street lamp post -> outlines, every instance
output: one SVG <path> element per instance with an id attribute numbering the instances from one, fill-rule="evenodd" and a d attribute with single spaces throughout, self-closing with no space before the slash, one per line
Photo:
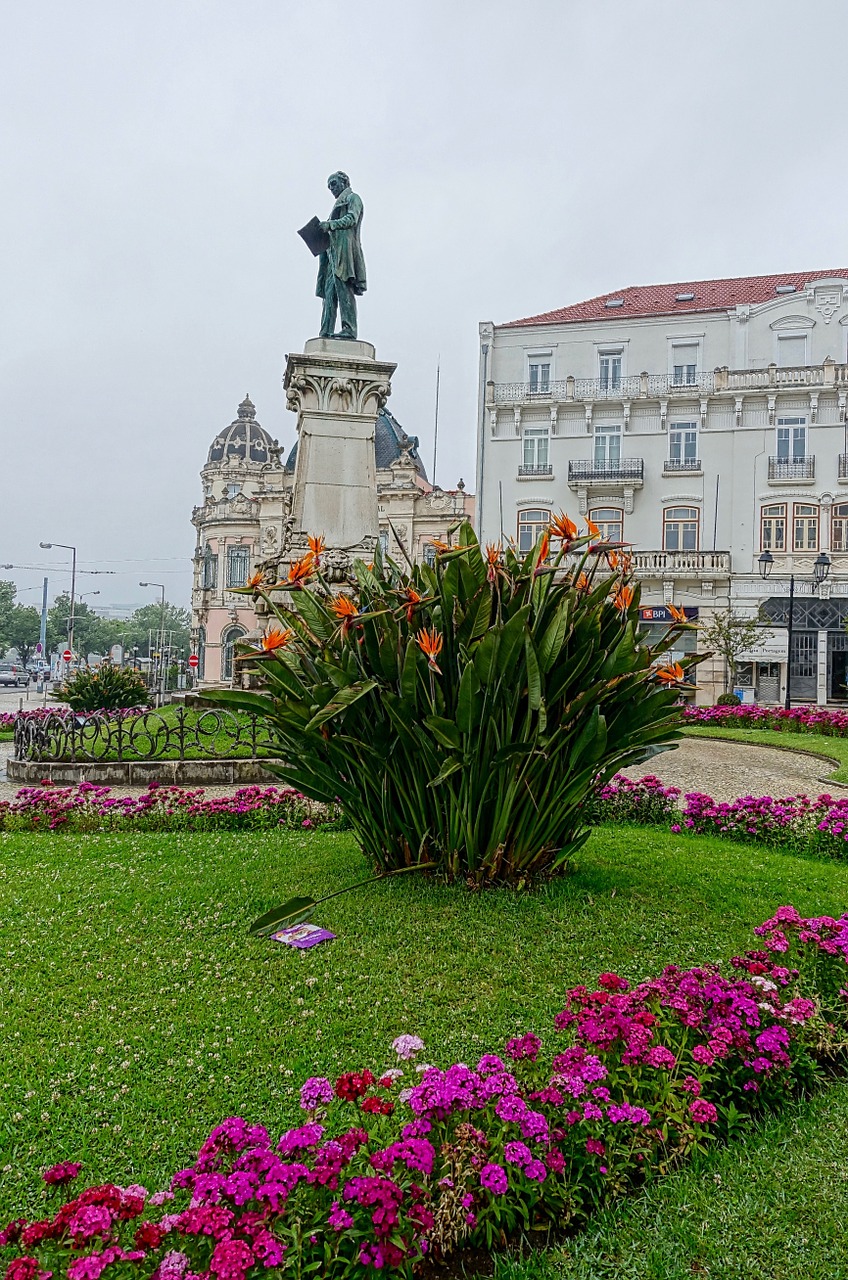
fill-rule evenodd
<path id="1" fill-rule="evenodd" d="M 787 622 L 787 674 L 784 706 L 787 711 L 791 708 L 792 646 L 793 634 L 795 590 L 795 575 L 791 572 L 790 579 L 789 604 Z M 832 562 L 826 553 L 821 551 L 814 562 L 813 577 L 817 590 L 828 577 Z M 771 552 L 767 550 L 758 557 L 759 572 L 764 581 L 768 579 L 774 566 L 774 558 Z"/>
<path id="2" fill-rule="evenodd" d="M 157 646 L 159 653 L 158 681 L 160 688 L 160 707 L 164 699 L 165 685 L 165 670 L 163 661 L 165 606 L 165 585 L 151 582 L 139 582 L 140 587 L 155 587 L 161 591 L 160 610 L 159 642 Z"/>
<path id="3" fill-rule="evenodd" d="M 40 549 L 51 549 L 55 547 L 72 550 L 72 577 L 70 599 L 70 606 L 68 632 L 68 647 L 72 655 L 72 662 L 74 651 L 74 626 L 75 604 L 76 558 L 76 547 L 68 544 L 56 544 L 48 542 L 40 542 Z"/>

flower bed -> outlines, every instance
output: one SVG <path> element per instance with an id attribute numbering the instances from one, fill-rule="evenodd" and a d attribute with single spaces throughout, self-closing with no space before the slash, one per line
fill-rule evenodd
<path id="1" fill-rule="evenodd" d="M 687 704 L 682 710 L 683 722 L 723 727 L 750 729 L 762 729 L 834 737 L 848 737 L 848 712 L 824 710 L 818 707 L 794 707 L 789 710 L 751 705 L 698 707 Z"/>
<path id="2" fill-rule="evenodd" d="M 229 795 L 206 799 L 203 790 L 151 784 L 147 791 L 137 797 L 114 797 L 109 787 L 83 782 L 74 787 L 22 787 L 14 801 L 0 801 L 0 831 L 102 831 L 129 828 L 160 831 L 192 830 L 197 831 L 271 829 L 277 827 L 314 828 L 345 825 L 340 807 L 310 800 L 292 788 L 246 786 Z"/>
<path id="3" fill-rule="evenodd" d="M 750 1118 L 806 1090 L 842 1060 L 847 1042 L 848 917 L 803 919 L 788 905 L 755 930 L 762 948 L 733 959 L 727 976 L 712 965 L 685 970 L 672 966 L 633 987 L 614 973 L 601 974 L 594 992 L 580 986 L 568 992 L 551 1045 L 530 1032 L 508 1042 L 502 1056 L 486 1053 L 473 1068 L 458 1062 L 444 1070 L 412 1063 L 424 1047 L 416 1036 L 400 1036 L 393 1044 L 398 1062 L 374 1072 L 360 1067 L 332 1081 L 312 1076 L 300 1088 L 304 1122 L 273 1142 L 264 1128 L 234 1116 L 212 1131 L 192 1165 L 174 1174 L 169 1187 L 150 1194 L 141 1186 L 88 1188 L 39 1221 L 14 1220 L 0 1235 L 0 1243 L 15 1249 L 6 1280 L 47 1280 L 48 1275 L 93 1280 L 115 1265 L 123 1275 L 172 1280 L 242 1280 L 281 1266 L 295 1273 L 347 1278 L 380 1270 L 419 1275 L 428 1263 L 465 1247 L 495 1248 L 533 1227 L 575 1228 L 607 1200 L 636 1188 L 717 1139 L 730 1137 Z M 76 1163 L 63 1162 L 44 1173 L 48 1187 L 69 1187 L 80 1172 Z"/>
<path id="4" fill-rule="evenodd" d="M 680 788 L 664 786 L 658 778 L 650 775 L 634 781 L 618 775 L 597 791 L 591 812 L 591 821 L 647 824 L 667 826 L 672 832 L 724 836 L 741 843 L 762 844 L 792 852 L 842 858 L 848 855 L 848 796 L 837 799 L 826 793 L 813 798 L 802 795 L 783 798 L 746 796 L 727 802 L 717 802 L 704 793 L 694 792 L 685 794 L 683 806 L 679 808 Z"/>

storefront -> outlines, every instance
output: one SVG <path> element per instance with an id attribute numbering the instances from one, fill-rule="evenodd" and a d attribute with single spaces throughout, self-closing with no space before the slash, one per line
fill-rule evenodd
<path id="1" fill-rule="evenodd" d="M 771 597 L 761 606 L 764 620 L 774 624 L 775 650 L 767 654 L 743 655 L 757 660 L 754 678 L 758 702 L 780 702 L 785 698 L 787 658 L 791 667 L 791 702 L 827 703 L 848 701 L 848 599 L 840 598 L 796 597 L 794 601 L 791 653 L 788 642 L 789 601 L 787 597 Z M 773 668 L 777 665 L 779 670 L 778 689 L 774 688 Z"/>
<path id="2" fill-rule="evenodd" d="M 668 607 L 664 606 L 640 606 L 640 640 L 652 648 L 662 645 L 676 621 Z M 667 664 L 677 662 L 697 652 L 697 634 L 695 630 L 686 630 L 677 634 L 674 638 L 673 645 L 659 651 L 657 660 Z M 684 607 L 684 612 L 687 622 L 697 622 L 699 614 L 698 607 Z M 694 670 L 687 670 L 685 678 L 687 684 L 692 685 L 692 696 L 694 696 L 695 676 Z"/>

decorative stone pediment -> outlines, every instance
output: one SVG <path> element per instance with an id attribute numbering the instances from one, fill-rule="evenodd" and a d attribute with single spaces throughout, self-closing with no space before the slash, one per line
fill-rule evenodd
<path id="1" fill-rule="evenodd" d="M 808 316 L 795 314 L 777 319 L 770 323 L 769 328 L 774 331 L 789 330 L 811 330 L 817 322 Z"/>
<path id="2" fill-rule="evenodd" d="M 844 304 L 848 295 L 848 281 L 838 278 L 829 278 L 809 282 L 806 287 L 806 300 L 809 306 L 814 307 L 823 317 L 825 324 L 829 324 L 834 315 Z"/>

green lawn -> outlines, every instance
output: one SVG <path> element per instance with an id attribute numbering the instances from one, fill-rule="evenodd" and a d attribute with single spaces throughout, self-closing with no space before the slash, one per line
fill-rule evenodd
<path id="1" fill-rule="evenodd" d="M 89 1180 L 141 1181 L 153 1188 L 189 1159 L 212 1125 L 234 1111 L 278 1129 L 297 1117 L 296 1090 L 305 1075 L 389 1062 L 389 1041 L 403 1030 L 423 1035 L 432 1061 L 472 1060 L 520 1030 L 549 1028 L 567 987 L 613 967 L 634 980 L 666 964 L 722 959 L 750 944 L 750 928 L 786 900 L 807 912 L 839 912 L 848 905 L 848 866 L 639 828 L 594 830 L 574 875 L 535 893 L 481 893 L 401 879 L 370 886 L 328 903 L 318 919 L 339 934 L 336 942 L 302 953 L 246 937 L 249 920 L 293 891 L 318 892 L 354 881 L 365 867 L 350 833 L 53 836 L 0 834 L 0 1217 L 39 1208 L 38 1168 L 55 1159 L 82 1159 Z M 499 1265 L 503 1280 L 609 1277 L 832 1277 L 848 1200 L 843 1154 L 848 1117 L 848 1087 L 840 1085 L 702 1163 L 660 1183 L 598 1220 L 590 1231 L 543 1257 Z"/>
<path id="2" fill-rule="evenodd" d="M 759 745 L 781 747 L 785 749 L 805 751 L 828 757 L 839 764 L 834 773 L 826 763 L 822 761 L 822 777 L 837 782 L 848 783 L 848 738 L 829 737 L 821 735 L 761 729 L 728 729 L 709 726 L 686 727 L 685 736 L 714 738 L 753 743 Z"/>

